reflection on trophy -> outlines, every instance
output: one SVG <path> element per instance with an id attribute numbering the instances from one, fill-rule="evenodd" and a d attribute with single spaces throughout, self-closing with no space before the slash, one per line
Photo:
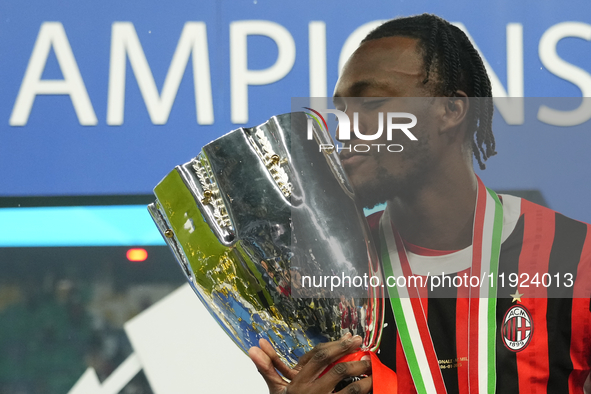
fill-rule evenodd
<path id="1" fill-rule="evenodd" d="M 283 360 L 293 367 L 299 358 L 318 343 L 339 339 L 342 333 L 343 309 L 341 298 L 354 299 L 353 308 L 369 298 L 367 318 L 373 328 L 365 334 L 365 349 L 375 349 L 381 329 L 382 307 L 376 289 L 354 279 L 380 275 L 379 264 L 362 212 L 355 206 L 353 193 L 336 153 L 319 149 L 319 144 L 330 142 L 329 132 L 315 125 L 312 139 L 307 131 L 308 119 L 306 113 L 293 113 L 274 117 L 258 127 L 237 129 L 206 145 L 194 160 L 173 169 L 155 188 L 156 201 L 149 206 L 150 213 L 174 254 L 194 291 L 220 325 L 243 351 L 257 345 L 260 338 L 269 340 Z"/>

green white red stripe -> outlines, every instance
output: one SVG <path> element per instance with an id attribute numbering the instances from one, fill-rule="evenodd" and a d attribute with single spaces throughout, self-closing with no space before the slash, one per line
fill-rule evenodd
<path id="1" fill-rule="evenodd" d="M 479 177 L 473 233 L 473 253 L 470 277 L 479 277 L 479 286 L 471 287 L 467 318 L 468 328 L 468 385 L 470 393 L 491 394 L 495 392 L 496 380 L 495 360 L 496 326 L 496 282 L 501 241 L 503 216 L 501 203 L 493 191 L 485 188 Z M 402 239 L 390 222 L 388 208 L 380 220 L 380 233 L 382 249 L 382 262 L 386 276 L 398 277 L 403 276 L 407 278 L 407 287 L 388 287 L 393 311 L 402 345 L 416 389 L 418 394 L 447 393 L 433 345 L 418 288 L 408 286 L 408 279 L 412 274 Z"/>

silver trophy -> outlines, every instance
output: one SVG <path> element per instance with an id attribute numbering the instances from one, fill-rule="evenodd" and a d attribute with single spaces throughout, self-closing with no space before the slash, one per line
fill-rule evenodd
<path id="1" fill-rule="evenodd" d="M 365 333 L 365 348 L 375 348 L 382 324 L 381 296 L 365 281 L 355 279 L 379 275 L 379 264 L 363 214 L 356 206 L 353 192 L 335 150 L 320 148 L 332 143 L 329 132 L 308 121 L 308 116 L 301 112 L 275 116 L 260 126 L 235 130 L 207 144 L 193 160 L 174 169 L 153 189 L 157 200 L 147 208 L 174 254 L 194 291 L 220 325 L 243 351 L 257 345 L 260 338 L 268 339 L 284 361 L 293 367 L 299 358 L 318 343 L 338 339 L 344 332 L 344 321 L 364 299 L 369 299 L 368 321 L 371 329 Z"/>

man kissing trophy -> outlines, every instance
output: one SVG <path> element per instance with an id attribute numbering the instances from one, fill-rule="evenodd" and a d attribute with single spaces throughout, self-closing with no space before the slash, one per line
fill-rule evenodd
<path id="1" fill-rule="evenodd" d="M 223 329 L 244 352 L 256 346 L 271 347 L 287 367 L 280 371 L 286 380 L 290 369 L 307 358 L 317 345 L 342 338 L 342 309 L 338 307 L 342 299 L 357 299 L 357 306 L 367 301 L 367 331 L 362 339 L 356 338 L 362 348 L 341 359 L 350 361 L 371 358 L 373 375 L 384 373 L 375 363 L 383 321 L 383 283 L 380 265 L 363 213 L 355 204 L 355 197 L 336 152 L 322 147 L 333 143 L 328 131 L 303 111 L 273 117 L 260 126 L 235 130 L 205 145 L 195 158 L 171 171 L 154 189 L 156 200 L 148 209 L 196 294 Z M 345 333 L 344 343 L 352 344 L 351 334 Z M 355 377 L 343 380 L 340 384 L 344 388 Z M 374 378 L 374 393 L 379 391 Z M 395 378 L 383 380 L 395 383 Z"/>

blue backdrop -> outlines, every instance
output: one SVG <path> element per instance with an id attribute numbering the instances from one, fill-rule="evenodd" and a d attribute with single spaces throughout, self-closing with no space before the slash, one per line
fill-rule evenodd
<path id="1" fill-rule="evenodd" d="M 499 155 L 490 160 L 486 171 L 479 172 L 488 185 L 497 189 L 540 189 L 552 208 L 585 221 L 591 221 L 591 210 L 588 206 L 591 134 L 584 115 L 580 125 L 558 129 L 536 119 L 541 104 L 570 111 L 581 104 L 580 96 L 591 96 L 591 4 L 586 0 L 556 1 L 497 1 L 493 2 L 453 1 L 373 1 L 371 6 L 348 0 L 282 2 L 266 0 L 203 1 L 173 0 L 169 1 L 5 0 L 0 3 L 0 196 L 126 194 L 149 194 L 156 183 L 177 164 L 190 160 L 206 142 L 242 125 L 257 125 L 273 115 L 290 111 L 291 97 L 330 95 L 338 76 L 339 58 L 348 38 L 367 23 L 397 16 L 428 12 L 462 24 L 483 54 L 497 78 L 495 93 L 529 97 L 576 97 L 568 101 L 527 100 L 522 119 L 497 112 L 496 129 Z M 166 79 L 169 89 L 162 95 Z"/>

